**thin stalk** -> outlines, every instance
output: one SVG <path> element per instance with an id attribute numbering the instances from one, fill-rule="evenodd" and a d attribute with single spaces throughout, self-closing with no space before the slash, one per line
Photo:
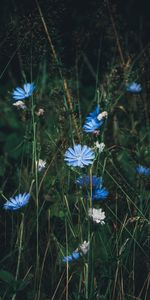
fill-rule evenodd
<path id="1" fill-rule="evenodd" d="M 61 276 L 57 285 L 54 293 L 51 299 L 52 300 L 54 300 L 56 294 L 60 285 L 60 284 L 62 281 L 65 271 L 61 274 Z"/>
<path id="2" fill-rule="evenodd" d="M 88 262 L 86 263 L 85 264 L 84 272 L 85 276 L 85 298 L 88 299 L 89 299 L 89 276 L 90 260 L 90 251 L 88 251 Z M 87 201 L 87 215 L 90 207 L 91 209 L 92 207 L 92 169 L 91 167 L 89 172 L 90 182 L 90 201 Z M 91 243 L 91 223 L 88 217 L 88 242 L 90 241 Z"/>
<path id="3" fill-rule="evenodd" d="M 37 131 L 35 119 L 35 108 L 33 96 L 31 98 L 31 107 L 32 123 L 33 133 L 33 137 L 32 158 L 32 173 L 35 173 L 35 184 L 36 208 L 36 266 L 35 277 L 37 282 L 37 280 L 39 269 L 39 219 L 39 201 L 38 194 L 39 196 L 38 179 L 38 175 L 37 156 L 37 144 L 36 139 Z M 32 80 L 32 69 L 31 71 L 31 82 Z M 31 61 L 32 59 L 32 52 L 31 54 Z M 32 187 L 32 184 L 31 185 Z"/>
<path id="4" fill-rule="evenodd" d="M 85 298 L 88 300 L 89 299 L 88 296 L 88 292 L 89 288 L 88 284 L 88 280 L 89 266 L 87 262 L 85 265 Z"/>
<path id="5" fill-rule="evenodd" d="M 69 90 L 67 81 L 63 76 L 61 69 L 59 65 L 59 62 L 58 57 L 53 44 L 51 37 L 49 32 L 40 6 L 38 0 L 36 0 L 36 3 L 39 13 L 44 29 L 45 32 L 51 49 L 52 53 L 54 59 L 57 64 L 60 77 L 62 79 L 64 91 L 66 95 L 66 98 L 68 102 L 69 108 L 70 110 L 73 123 L 77 136 L 80 142 L 81 139 L 80 136 L 80 130 L 79 130 L 76 118 L 73 107 L 73 101 L 70 90 Z"/>
<path id="6" fill-rule="evenodd" d="M 39 202 L 38 193 L 39 195 L 38 186 L 38 180 L 37 163 L 37 156 L 36 133 L 36 124 L 34 116 L 34 109 L 33 96 L 32 99 L 32 115 L 33 133 L 33 159 L 35 174 L 35 179 L 36 197 L 36 277 L 38 276 L 39 264 L 39 219 Z"/>
<path id="7" fill-rule="evenodd" d="M 114 34 L 115 36 L 118 49 L 118 50 L 120 57 L 122 65 L 123 67 L 125 64 L 125 62 L 121 46 L 119 38 L 116 27 L 112 13 L 110 5 L 109 0 L 107 0 L 107 3 L 109 12 L 112 25 L 114 32 Z"/>
<path id="8" fill-rule="evenodd" d="M 22 212 L 22 217 L 20 227 L 20 232 L 19 241 L 18 256 L 17 266 L 16 271 L 15 279 L 17 282 L 19 272 L 21 257 L 22 245 L 23 237 L 24 221 L 24 215 Z M 15 300 L 16 298 L 16 293 L 15 293 L 12 298 L 12 300 Z"/>
<path id="9" fill-rule="evenodd" d="M 43 259 L 43 260 L 40 270 L 39 287 L 38 285 L 38 287 L 37 300 L 40 300 L 40 297 L 41 293 L 40 295 L 41 287 L 42 279 L 44 268 L 46 258 L 50 244 L 50 237 L 47 243 L 47 245 Z"/>
<path id="10" fill-rule="evenodd" d="M 65 299 L 68 300 L 68 295 L 69 297 L 68 291 L 69 277 L 69 270 L 68 261 L 67 259 L 66 266 L 66 295 Z M 65 224 L 66 238 L 66 242 L 67 256 L 68 254 L 68 233 L 67 224 L 67 220 L 65 220 Z"/>

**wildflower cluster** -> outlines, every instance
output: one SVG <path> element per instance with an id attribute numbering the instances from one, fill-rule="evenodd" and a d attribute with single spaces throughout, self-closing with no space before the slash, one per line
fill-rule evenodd
<path id="1" fill-rule="evenodd" d="M 70 187 L 62 187 L 65 182 L 66 177 L 60 176 L 64 171 L 64 167 L 59 170 L 57 161 L 52 165 L 57 167 L 58 173 L 58 178 L 54 177 L 53 172 L 50 180 L 51 190 L 49 195 L 48 172 L 50 168 L 50 163 L 46 171 L 47 162 L 39 155 L 42 147 L 40 145 L 41 132 L 45 125 L 40 127 L 40 121 L 45 112 L 43 108 L 37 107 L 34 103 L 32 95 L 36 91 L 36 87 L 34 83 L 25 83 L 22 88 L 18 87 L 13 91 L 12 96 L 13 110 L 20 109 L 18 112 L 27 123 L 27 133 L 32 131 L 33 137 L 29 141 L 32 145 L 32 173 L 30 174 L 31 182 L 29 190 L 21 191 L 10 196 L 3 205 L 3 212 L 9 219 L 9 213 L 16 215 L 11 217 L 16 219 L 14 223 L 18 232 L 17 240 L 18 242 L 17 246 L 19 250 L 19 261 L 21 256 L 21 260 L 26 261 L 26 254 L 22 253 L 22 249 L 27 233 L 27 242 L 34 233 L 38 243 L 33 246 L 33 255 L 35 248 L 37 258 L 41 258 L 41 256 L 44 252 L 40 245 L 50 248 L 51 253 L 61 250 L 59 271 L 62 275 L 58 274 L 61 279 L 60 293 L 57 298 L 59 299 L 60 294 L 63 295 L 65 279 L 64 274 L 66 274 L 68 296 L 68 284 L 73 273 L 73 283 L 76 279 L 79 284 L 78 294 L 80 299 L 86 293 L 86 299 L 93 299 L 103 297 L 105 290 L 105 283 L 103 286 L 103 278 L 107 272 L 108 266 L 110 263 L 110 275 L 118 266 L 117 261 L 118 257 L 123 257 L 124 263 L 124 250 L 128 241 L 136 233 L 135 228 L 144 228 L 143 225 L 147 227 L 147 220 L 143 213 L 145 208 L 143 199 L 146 198 L 144 193 L 134 198 L 135 204 L 130 205 L 130 198 L 127 198 L 127 205 L 125 196 L 128 196 L 127 187 L 124 180 L 116 172 L 117 165 L 109 166 L 109 173 L 105 168 L 106 164 L 113 162 L 116 157 L 121 151 L 119 147 L 119 153 L 114 149 L 115 156 L 110 154 L 115 145 L 107 149 L 104 133 L 100 134 L 108 117 L 108 112 L 102 109 L 98 105 L 88 115 L 83 122 L 82 132 L 83 131 L 84 142 L 76 142 L 66 148 L 64 152 L 64 161 L 67 166 L 65 169 L 69 171 L 69 182 L 72 177 L 70 174 L 74 171 L 74 180 Z M 137 188 L 141 191 L 145 175 L 146 189 L 150 172 L 150 168 L 142 163 L 134 167 L 133 174 L 137 173 Z M 48 226 L 51 219 L 52 226 L 50 232 L 48 227 L 48 240 L 42 241 L 44 226 L 41 227 L 45 213 L 48 212 Z M 110 189 L 106 180 L 105 171 L 116 184 L 116 197 L 109 197 L 110 193 Z M 141 92 L 141 86 L 134 83 L 126 88 L 126 92 L 135 93 Z M 32 187 L 32 182 L 35 182 L 35 199 L 36 209 L 30 210 Z M 30 218 L 22 213 L 22 218 L 16 214 L 24 209 L 28 209 L 29 215 L 35 218 Z M 64 197 L 64 202 L 61 201 L 60 193 L 61 187 Z M 98 280 L 102 281 L 102 295 L 100 295 L 100 287 Z M 66 250 L 62 253 L 61 244 L 66 244 Z M 114 244 L 116 241 L 116 237 L 119 237 L 119 243 L 117 243 L 117 252 Z M 19 180 L 19 186 L 22 186 L 22 178 L 23 172 Z M 43 267 L 45 271 L 49 269 L 49 263 Z M 58 255 L 54 255 L 53 260 L 58 262 Z M 81 271 L 81 275 L 78 281 L 77 271 Z M 121 181 L 125 186 L 125 193 L 123 193 L 124 187 L 121 187 Z M 47 253 L 46 262 L 49 260 L 49 250 Z M 40 282 L 37 281 L 37 287 L 40 291 Z M 32 97 L 32 102 L 28 101 L 28 97 Z M 47 180 L 45 188 L 43 188 L 43 183 Z M 52 263 L 51 273 L 55 269 Z M 72 194 L 67 197 L 68 190 Z M 43 297 L 35 291 L 39 298 Z M 53 141 L 58 145 L 57 138 Z M 69 198 L 71 198 L 71 203 L 67 203 Z M 113 290 L 114 298 L 117 292 Z M 79 141 L 83 135 L 79 134 Z M 146 205 L 148 205 L 148 196 L 146 200 Z M 67 207 L 62 211 L 64 204 Z M 26 231 L 30 230 L 31 225 L 31 234 Z M 56 196 L 58 201 L 53 201 Z M 21 218 L 21 226 L 18 225 Z M 18 283 L 21 282 L 18 275 Z M 122 157 L 118 161 L 118 166 Z M 67 269 L 62 271 L 62 267 Z M 30 161 L 30 155 L 27 160 Z M 102 272 L 98 273 L 100 268 Z M 114 175 L 111 170 L 115 171 Z M 60 177 L 60 185 L 58 183 Z"/>
<path id="2" fill-rule="evenodd" d="M 109 191 L 107 189 L 103 184 L 103 178 L 95 175 L 89 175 L 83 174 L 76 179 L 76 185 L 82 189 L 83 194 L 86 201 L 90 198 L 92 207 L 86 206 L 88 207 L 86 216 L 96 224 L 104 225 L 106 216 L 104 212 L 101 207 L 97 208 L 93 207 L 96 202 L 101 204 L 101 200 L 102 201 L 106 200 L 109 195 Z M 96 141 L 93 148 L 86 145 L 75 144 L 67 149 L 64 155 L 64 159 L 68 166 L 75 168 L 80 168 L 82 169 L 93 165 L 96 157 L 94 149 L 97 149 L 100 154 L 104 149 L 106 145 L 102 142 Z M 88 115 L 83 126 L 83 131 L 87 133 L 91 133 L 95 135 L 99 135 L 99 130 L 103 124 L 105 119 L 108 117 L 108 113 L 105 111 L 101 111 L 99 104 L 95 110 Z M 36 85 L 33 83 L 25 83 L 22 88 L 18 87 L 13 91 L 12 95 L 13 101 L 13 105 L 18 108 L 25 110 L 27 107 L 25 103 L 25 99 L 31 97 L 36 89 Z M 4 209 L 13 211 L 21 208 L 27 205 L 31 197 L 30 193 L 20 194 L 7 200 L 4 205 Z M 87 242 L 85 241 L 79 245 L 77 249 L 73 251 L 70 255 L 64 257 L 62 261 L 66 263 L 75 261 L 86 255 L 89 250 L 90 244 L 89 239 Z M 127 86 L 126 91 L 133 93 L 138 93 L 142 91 L 141 85 L 134 82 Z M 137 173 L 141 175 L 150 175 L 150 169 L 141 165 L 136 167 Z M 36 169 L 40 172 L 45 169 L 46 165 L 46 161 L 39 159 L 36 162 Z M 45 110 L 41 108 L 35 112 L 36 116 L 43 116 Z"/>
<path id="3" fill-rule="evenodd" d="M 100 208 L 94 208 L 93 206 L 95 202 L 102 203 L 100 202 L 106 200 L 109 195 L 109 192 L 105 186 L 103 186 L 103 181 L 102 177 L 98 177 L 95 175 L 88 175 L 84 174 L 76 179 L 76 183 L 82 190 L 85 198 L 87 202 L 89 197 L 92 201 L 92 207 L 89 207 L 87 213 L 88 217 L 93 220 L 96 224 L 101 224 L 101 225 L 105 224 L 105 217 L 106 219 L 105 212 Z M 95 157 L 94 149 L 98 150 L 98 153 L 100 153 L 104 150 L 105 146 L 104 142 L 100 143 L 96 140 L 94 147 L 95 148 L 91 148 L 86 145 L 83 146 L 79 144 L 75 144 L 72 149 L 70 146 L 66 152 L 65 151 L 64 159 L 69 166 L 83 168 L 93 164 L 96 156 Z M 99 135 L 99 128 L 103 125 L 104 121 L 108 116 L 108 113 L 105 111 L 101 111 L 99 104 L 95 110 L 89 114 L 86 118 L 85 124 L 83 126 L 83 131 L 87 133 L 91 133 L 95 135 Z M 81 253 L 77 247 L 77 250 L 73 251 L 71 255 L 64 257 L 63 262 L 71 262 L 79 259 L 82 255 L 87 253 L 87 251 Z M 126 91 L 133 93 L 138 93 L 142 91 L 141 85 L 134 82 L 126 86 Z M 136 169 L 139 174 L 150 175 L 150 169 L 139 165 Z"/>
<path id="4" fill-rule="evenodd" d="M 18 87 L 13 91 L 12 95 L 13 101 L 16 101 L 12 104 L 18 108 L 25 110 L 27 107 L 25 103 L 24 102 L 25 99 L 28 98 L 33 95 L 34 90 L 35 92 L 36 86 L 34 83 L 25 83 L 23 86 L 23 88 L 19 87 Z M 23 193 L 25 194 L 20 194 L 16 196 L 13 198 L 11 197 L 9 201 L 8 199 L 4 205 L 4 209 L 6 210 L 10 210 L 12 211 L 17 210 L 23 207 L 28 204 L 29 200 L 31 196 L 29 193 Z M 38 171 L 40 172 L 44 169 L 46 165 L 46 161 L 39 159 L 36 163 Z M 39 109 L 39 110 L 37 113 L 38 116 L 43 115 L 44 111 L 43 109 Z"/>
<path id="5" fill-rule="evenodd" d="M 75 144 L 72 149 L 70 146 L 64 154 L 64 159 L 68 166 L 83 168 L 93 164 L 95 157 L 94 150 L 86 145 Z M 95 175 L 91 176 L 87 175 L 83 175 L 76 179 L 76 184 L 85 191 L 85 198 L 88 199 L 89 195 L 92 199 L 92 202 L 99 200 L 103 200 L 107 198 L 109 194 L 108 190 L 103 186 L 103 182 L 102 177 L 98 177 Z M 98 133 L 99 129 L 103 125 L 104 120 L 109 114 L 105 111 L 101 112 L 100 108 L 101 107 L 97 106 L 95 111 L 89 114 L 84 125 L 83 126 L 83 130 L 88 133 Z M 87 243 L 85 242 L 76 250 L 72 252 L 72 254 L 63 258 L 63 262 L 71 262 L 76 260 L 80 258 L 83 254 L 85 255 L 89 249 L 89 240 Z M 105 214 L 101 209 L 98 210 L 90 207 L 87 213 L 92 220 L 97 223 L 104 224 Z M 106 144 L 102 143 L 100 145 L 97 140 L 95 147 L 99 149 L 100 154 L 103 150 Z"/>

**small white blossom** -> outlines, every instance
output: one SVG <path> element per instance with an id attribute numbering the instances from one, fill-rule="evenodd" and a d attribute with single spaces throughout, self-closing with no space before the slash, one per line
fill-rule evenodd
<path id="1" fill-rule="evenodd" d="M 94 222 L 98 223 L 105 224 L 104 220 L 105 218 L 106 217 L 104 212 L 103 212 L 101 208 L 100 209 L 90 208 L 89 207 L 88 215 L 92 218 Z"/>
<path id="2" fill-rule="evenodd" d="M 80 245 L 79 248 L 84 255 L 86 255 L 89 250 L 90 243 L 85 241 L 84 240 L 83 244 Z"/>
<path id="3" fill-rule="evenodd" d="M 107 118 L 108 117 L 108 113 L 105 111 L 104 111 L 98 115 L 97 118 L 99 121 L 103 119 L 101 118 Z"/>
<path id="4" fill-rule="evenodd" d="M 46 161 L 42 160 L 43 159 L 39 159 L 36 163 L 37 163 L 38 170 L 39 172 L 43 170 L 44 169 L 46 165 Z"/>
<path id="5" fill-rule="evenodd" d="M 43 116 L 45 112 L 43 108 L 39 108 L 39 109 L 36 113 L 37 116 Z"/>
<path id="6" fill-rule="evenodd" d="M 23 110 L 27 108 L 23 101 L 20 101 L 20 100 L 12 104 L 18 108 L 23 109 Z"/>
<path id="7" fill-rule="evenodd" d="M 95 142 L 95 146 L 99 151 L 99 153 L 102 153 L 105 147 L 105 144 L 104 143 L 100 143 L 97 141 Z"/>

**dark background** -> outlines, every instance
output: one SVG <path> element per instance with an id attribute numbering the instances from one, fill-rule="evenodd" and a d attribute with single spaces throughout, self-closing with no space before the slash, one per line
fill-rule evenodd
<path id="1" fill-rule="evenodd" d="M 95 1 L 88 0 L 79 2 L 66 0 L 61 1 L 57 0 L 39 0 L 39 4 L 53 42 L 55 49 L 64 68 L 70 68 L 74 67 L 77 57 L 83 61 L 88 61 L 92 71 L 96 70 L 99 50 L 101 54 L 101 67 L 105 69 L 108 65 L 112 63 L 112 56 L 117 55 L 116 42 L 110 16 L 111 11 L 120 41 L 125 60 L 127 60 L 128 56 L 137 55 L 148 45 L 149 41 L 150 22 L 149 21 L 149 1 L 138 1 L 134 0 L 122 1 L 109 1 L 109 9 L 108 2 L 103 0 Z M 31 64 L 31 50 L 32 52 L 32 61 L 33 69 L 38 67 L 39 63 L 46 59 L 48 62 L 52 63 L 51 53 L 47 39 L 35 1 L 28 0 L 24 1 L 16 0 L 1 0 L 0 19 L 0 71 L 2 83 L 7 83 L 8 79 L 20 78 L 20 73 L 22 69 L 28 69 Z"/>

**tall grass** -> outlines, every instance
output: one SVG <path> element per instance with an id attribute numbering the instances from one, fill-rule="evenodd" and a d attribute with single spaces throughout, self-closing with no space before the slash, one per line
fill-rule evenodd
<path id="1" fill-rule="evenodd" d="M 24 75 L 23 80 L 36 82 L 37 89 L 33 96 L 26 100 L 27 111 L 19 110 L 12 106 L 11 93 L 1 105 L 2 117 L 0 122 L 2 149 L 0 172 L 3 176 L 1 186 L 1 224 L 0 295 L 1 299 L 52 300 L 84 300 L 126 300 L 130 299 L 145 300 L 150 299 L 149 224 L 150 209 L 149 204 L 150 195 L 149 184 L 149 176 L 138 175 L 135 168 L 140 164 L 149 167 L 149 119 L 147 85 L 139 72 L 143 72 L 144 64 L 142 53 L 136 60 L 125 62 L 113 17 L 110 10 L 110 18 L 112 22 L 118 51 L 118 61 L 107 70 L 100 83 L 98 79 L 98 69 L 94 83 L 89 87 L 93 93 L 87 94 L 88 87 L 82 86 L 82 78 L 80 78 L 80 63 L 76 66 L 70 76 L 61 66 L 59 54 L 57 54 L 38 1 L 36 1 L 44 32 L 47 36 L 55 67 L 53 73 L 49 74 L 46 60 L 40 64 L 38 74 L 34 73 L 31 53 L 31 67 L 29 78 Z M 92 166 L 81 169 L 67 166 L 64 160 L 64 154 L 68 147 L 72 147 L 74 143 L 85 144 L 94 149 L 96 158 Z M 89 200 L 87 200 L 87 191 L 80 188 L 76 183 L 76 179 L 85 174 L 90 176 L 95 175 L 103 178 L 104 184 L 110 192 L 109 197 L 102 201 L 92 202 L 92 183 L 89 192 Z M 108 111 L 108 118 L 100 129 L 99 136 L 85 133 L 82 127 L 88 114 L 96 108 L 98 103 L 103 110 Z M 2 210 L 4 202 L 13 195 L 30 191 L 32 198 L 26 207 L 14 212 Z M 90 207 L 101 208 L 106 214 L 105 224 L 94 223 L 88 215 L 88 211 Z M 89 242 L 89 250 L 78 259 L 71 262 L 64 262 L 63 258 L 70 255 L 85 242 Z M 143 91 L 139 94 L 126 93 L 127 82 L 138 81 L 142 83 Z M 96 140 L 105 143 L 105 149 L 101 154 L 95 147 Z M 40 158 L 46 161 L 46 168 L 39 173 L 37 162 Z M 42 116 L 37 115 L 39 108 L 45 109 Z M 86 59 L 85 64 L 90 64 Z"/>

